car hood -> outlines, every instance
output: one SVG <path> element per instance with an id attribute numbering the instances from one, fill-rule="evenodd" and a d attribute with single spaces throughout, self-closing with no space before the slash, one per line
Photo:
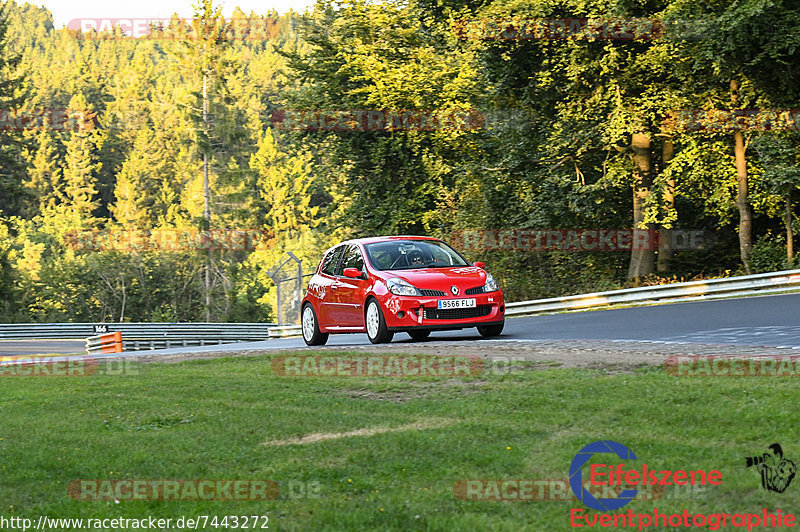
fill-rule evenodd
<path id="1" fill-rule="evenodd" d="M 481 286 L 486 282 L 487 274 L 483 269 L 473 266 L 464 266 L 449 268 L 428 268 L 401 270 L 385 270 L 380 272 L 380 277 L 386 280 L 393 278 L 400 278 L 421 289 L 434 289 L 447 291 L 450 286 L 454 285 L 462 289 L 466 289 Z"/>

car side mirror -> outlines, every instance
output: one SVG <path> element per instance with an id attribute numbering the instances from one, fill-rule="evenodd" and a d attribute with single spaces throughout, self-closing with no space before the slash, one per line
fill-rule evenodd
<path id="1" fill-rule="evenodd" d="M 472 264 L 476 267 L 483 269 L 485 269 L 485 263 L 483 262 L 475 262 Z"/>
<path id="2" fill-rule="evenodd" d="M 343 274 L 345 277 L 357 279 L 361 279 L 362 277 L 362 272 L 359 270 L 355 268 L 349 267 L 351 268 L 346 268 L 343 270 Z"/>

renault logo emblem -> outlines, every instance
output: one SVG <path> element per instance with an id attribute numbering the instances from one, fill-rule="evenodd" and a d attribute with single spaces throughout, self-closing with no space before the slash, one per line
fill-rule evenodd
<path id="1" fill-rule="evenodd" d="M 450 289 L 453 295 L 458 295 L 459 293 L 459 289 L 457 286 L 453 285 Z"/>

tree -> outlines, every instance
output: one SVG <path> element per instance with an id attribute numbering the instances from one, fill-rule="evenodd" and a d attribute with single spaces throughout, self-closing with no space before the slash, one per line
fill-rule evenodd
<path id="1" fill-rule="evenodd" d="M 0 112 L 3 116 L 3 126 L 0 130 L 0 215 L 7 216 L 21 213 L 28 198 L 21 184 L 24 180 L 24 166 L 22 154 L 24 147 L 21 133 L 7 121 L 17 113 L 24 100 L 23 78 L 19 70 L 21 56 L 10 39 L 9 11 L 15 6 L 13 0 L 4 2 L 0 8 Z"/>
<path id="2" fill-rule="evenodd" d="M 222 127 L 229 104 L 225 87 L 227 76 L 232 68 L 229 60 L 225 58 L 227 24 L 222 16 L 221 8 L 215 6 L 213 0 L 199 0 L 194 7 L 195 18 L 190 31 L 191 38 L 180 42 L 182 46 L 176 57 L 182 71 L 186 74 L 191 85 L 184 103 L 189 121 L 195 125 L 187 139 L 202 161 L 202 190 L 203 206 L 201 218 L 197 222 L 201 230 L 211 230 L 213 207 L 216 203 L 212 189 L 212 172 L 223 175 L 229 166 L 225 152 L 225 140 L 239 135 L 238 131 Z M 220 269 L 215 267 L 212 253 L 209 249 L 204 275 L 205 299 L 206 306 L 205 319 L 211 322 L 212 290 L 216 285 L 224 287 L 224 300 L 228 302 L 228 279 Z M 172 23 L 168 31 L 182 31 L 179 24 Z"/>
<path id="3" fill-rule="evenodd" d="M 61 191 L 57 189 L 62 181 L 62 170 L 58 162 L 60 155 L 51 133 L 44 126 L 36 135 L 34 147 L 27 151 L 27 158 L 29 165 L 28 176 L 25 185 L 30 191 L 34 198 L 34 203 L 28 214 L 32 217 L 39 213 L 48 205 L 55 201 Z"/>
<path id="4" fill-rule="evenodd" d="M 743 81 L 752 82 L 763 95 L 762 103 L 771 102 L 778 105 L 787 105 L 797 101 L 800 90 L 800 59 L 796 51 L 800 43 L 800 6 L 790 0 L 748 0 L 720 5 L 714 1 L 690 2 L 677 1 L 675 11 L 693 17 L 704 16 L 710 20 L 703 38 L 685 47 L 685 57 L 693 63 L 695 72 L 706 73 L 711 65 L 714 75 L 711 79 L 729 80 L 732 108 L 736 109 L 747 103 L 741 100 L 739 92 Z M 749 183 L 746 153 L 746 142 L 742 130 L 736 130 L 733 135 L 735 162 L 738 182 L 736 204 L 739 211 L 739 235 L 741 260 L 746 272 L 751 273 L 750 256 L 752 248 L 752 210 L 748 200 Z"/>
<path id="5" fill-rule="evenodd" d="M 144 229 L 166 225 L 173 221 L 171 209 L 175 204 L 179 195 L 174 178 L 175 172 L 171 154 L 167 147 L 167 139 L 157 135 L 150 127 L 144 127 L 138 131 L 134 144 L 117 176 L 115 191 L 116 203 L 110 208 L 118 224 Z"/>
<path id="6" fill-rule="evenodd" d="M 331 202 L 326 213 L 332 225 L 351 227 L 354 234 L 421 233 L 452 223 L 440 208 L 442 201 L 454 187 L 456 176 L 453 160 L 463 156 L 459 144 L 465 133 L 456 129 L 414 130 L 414 125 L 404 125 L 390 115 L 405 110 L 427 110 L 435 114 L 471 109 L 470 97 L 476 92 L 475 66 L 471 61 L 471 52 L 452 49 L 453 36 L 448 26 L 427 25 L 414 4 L 387 3 L 374 5 L 353 1 L 335 8 L 333 3 L 321 2 L 304 20 L 300 31 L 313 48 L 307 55 L 291 54 L 289 63 L 295 80 L 303 85 L 291 93 L 289 100 L 294 109 L 311 110 L 310 118 L 336 110 L 373 110 L 388 118 L 389 126 L 383 130 L 371 131 L 361 123 L 353 132 L 312 131 L 294 134 L 296 146 L 311 146 Z"/>
<path id="7" fill-rule="evenodd" d="M 58 217 L 62 225 L 70 229 L 81 229 L 94 227 L 96 223 L 95 213 L 99 206 L 97 183 L 97 175 L 102 165 L 98 160 L 97 153 L 102 146 L 104 135 L 99 130 L 78 128 L 68 132 L 68 139 L 64 142 L 65 154 L 64 165 L 62 170 L 63 182 L 62 196 L 51 215 Z M 81 94 L 72 97 L 69 105 L 70 109 L 89 110 L 89 105 Z"/>
<path id="8" fill-rule="evenodd" d="M 312 183 L 310 158 L 309 154 L 289 155 L 280 151 L 274 133 L 271 129 L 267 129 L 258 143 L 256 153 L 251 157 L 249 165 L 257 176 L 257 188 L 267 206 L 264 210 L 264 225 L 273 235 L 295 232 L 315 226 L 318 207 L 310 205 L 312 197 Z"/>
<path id="9" fill-rule="evenodd" d="M 755 147 L 764 169 L 762 177 L 770 191 L 783 197 L 784 201 L 783 218 L 786 236 L 786 247 L 787 261 L 791 264 L 794 257 L 794 232 L 793 228 L 794 216 L 793 193 L 800 185 L 800 139 L 797 134 L 786 134 L 780 135 L 764 135 L 757 139 Z"/>

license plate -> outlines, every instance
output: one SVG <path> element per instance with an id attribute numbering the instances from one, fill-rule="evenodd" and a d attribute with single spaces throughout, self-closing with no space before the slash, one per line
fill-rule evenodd
<path id="1" fill-rule="evenodd" d="M 476 307 L 476 298 L 469 298 L 467 299 L 460 299 L 438 300 L 438 309 L 445 309 L 468 308 L 472 308 Z"/>

